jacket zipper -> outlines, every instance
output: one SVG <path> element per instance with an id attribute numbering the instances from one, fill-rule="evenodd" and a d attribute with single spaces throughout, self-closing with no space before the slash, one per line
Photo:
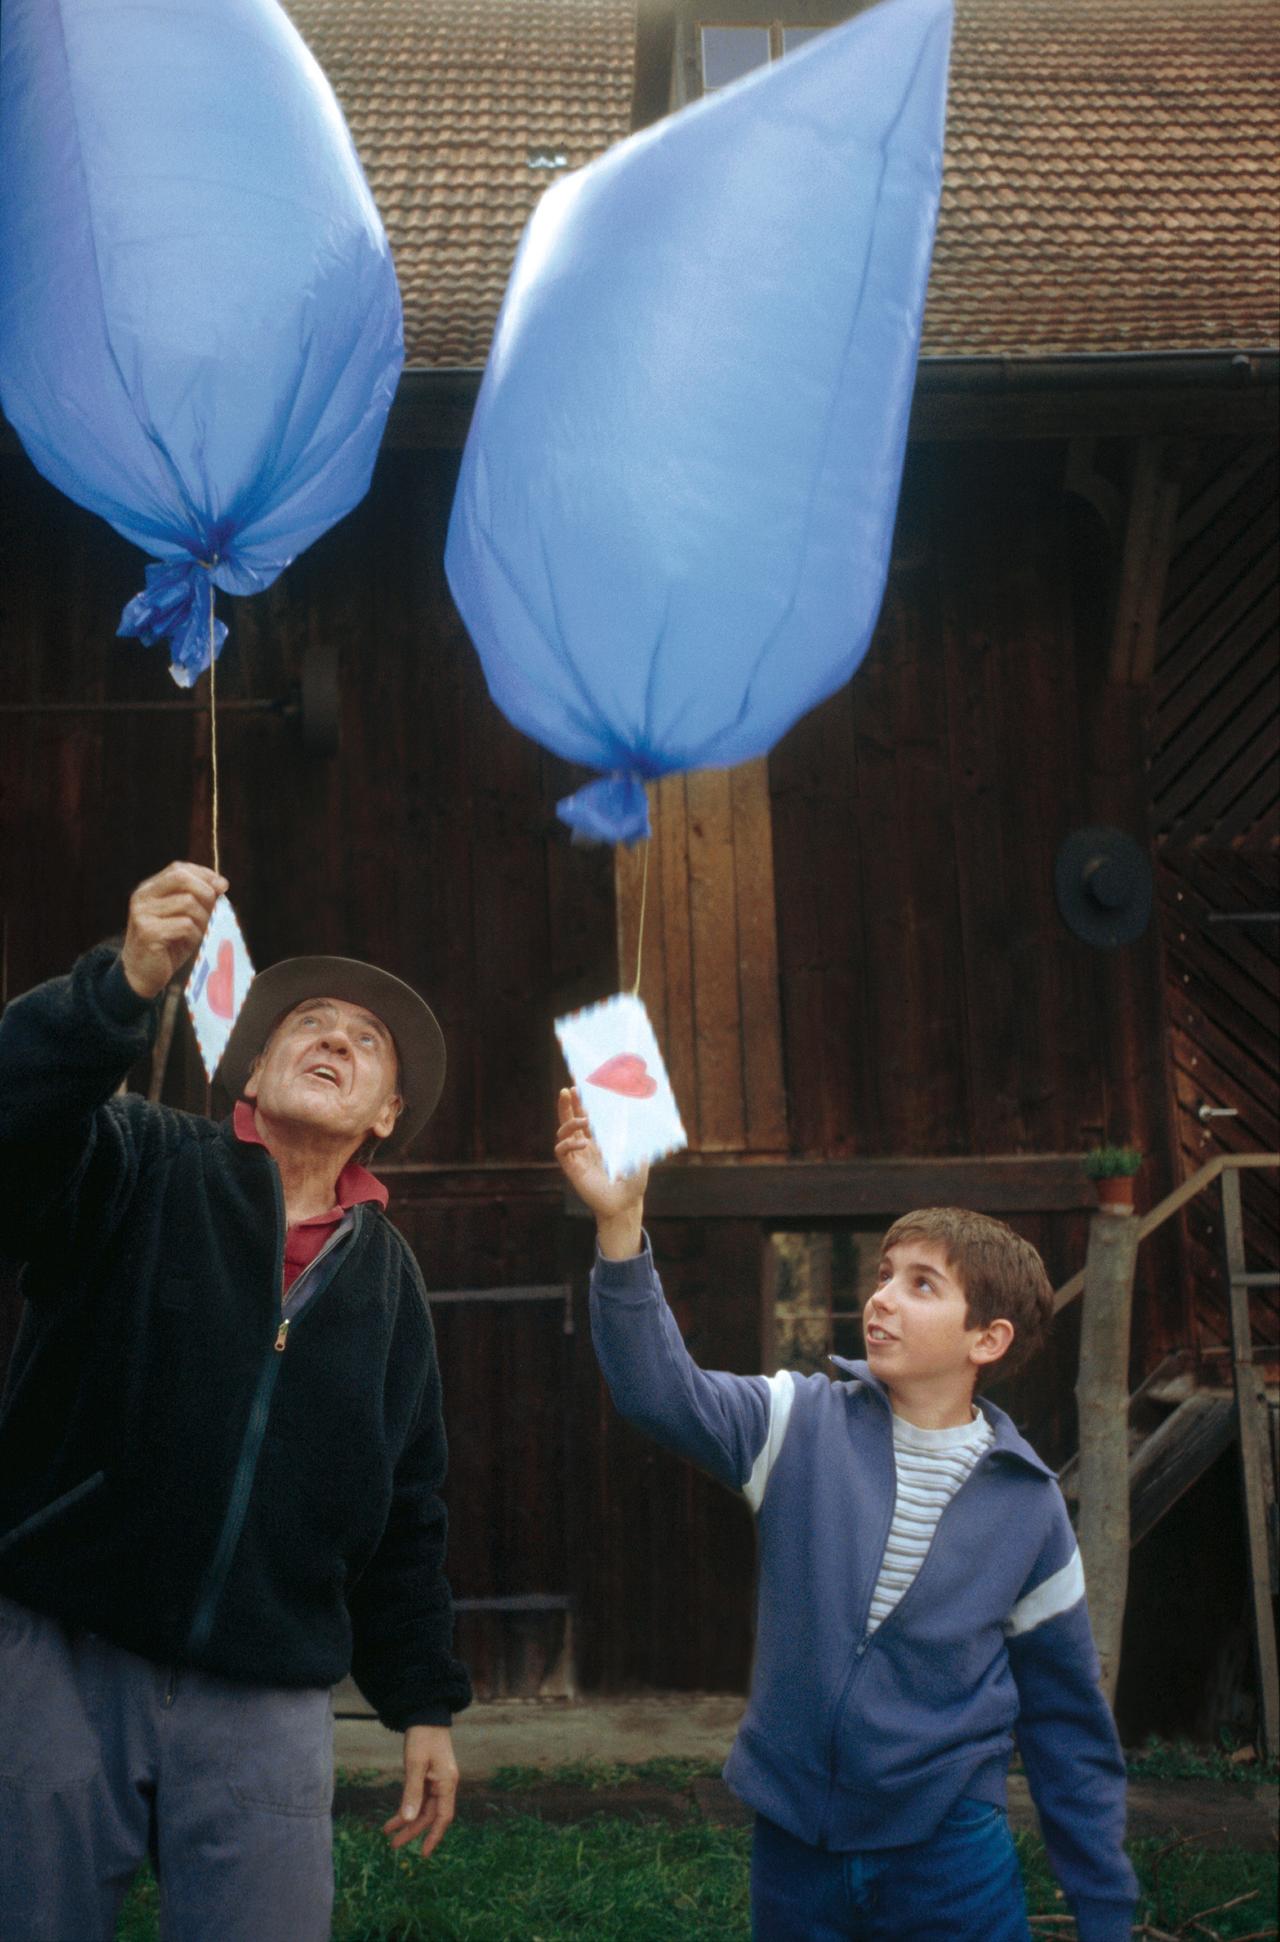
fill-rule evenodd
<path id="1" fill-rule="evenodd" d="M 210 1637 L 216 1609 L 245 1520 L 272 1397 L 291 1323 L 283 1318 L 265 1356 L 240 1449 L 230 1497 L 214 1555 L 207 1570 L 188 1637 L 188 1650 L 200 1650 Z M 278 1171 L 273 1167 L 278 1239 L 274 1285 L 282 1285 L 285 1229 L 283 1192 Z M 343 1231 L 354 1241 L 363 1209 L 357 1208 L 352 1229 Z M 319 1261 L 342 1237 L 335 1234 L 315 1259 Z"/>
<path id="2" fill-rule="evenodd" d="M 872 1577 L 859 1623 L 859 1642 L 853 1649 L 842 1685 L 833 1709 L 828 1741 L 828 1781 L 822 1819 L 821 1843 L 825 1845 L 836 1776 L 837 1745 L 840 1723 L 854 1680 L 860 1668 L 872 1635 L 867 1628 L 871 1604 L 890 1533 L 896 1493 L 897 1468 L 892 1443 L 892 1427 L 890 1422 L 890 1453 L 893 1466 L 894 1492 L 883 1527 L 876 1571 Z"/>
<path id="3" fill-rule="evenodd" d="M 861 1620 L 861 1636 L 853 1651 L 848 1670 L 834 1710 L 828 1744 L 829 1777 L 823 1817 L 822 1840 L 825 1845 L 829 1830 L 830 1805 L 836 1779 L 836 1755 L 840 1722 L 853 1684 L 872 1642 L 899 1613 L 915 1589 L 935 1547 L 942 1524 L 956 1499 L 994 1452 L 989 1446 L 983 1453 L 943 1509 L 917 1573 L 899 1601 L 874 1630 L 867 1629 L 870 1611 L 892 1524 L 893 1505 L 885 1528 L 876 1574 L 873 1579 Z M 897 1469 L 894 1457 L 895 1501 Z"/>
<path id="4" fill-rule="evenodd" d="M 186 1644 L 189 1651 L 199 1650 L 207 1641 L 233 1552 L 241 1533 L 272 1394 L 280 1365 L 273 1352 L 268 1353 L 262 1367 L 242 1439 L 232 1486 L 217 1545 L 203 1581 Z M 272 1178 L 276 1225 L 276 1245 L 273 1289 L 282 1286 L 286 1227 L 283 1191 L 278 1169 L 272 1164 Z"/>
<path id="5" fill-rule="evenodd" d="M 308 1275 L 312 1274 L 321 1261 L 343 1241 L 354 1236 L 354 1223 L 348 1227 L 340 1227 L 323 1246 L 304 1271 Z M 278 1353 L 283 1353 L 287 1346 L 290 1327 L 301 1317 L 284 1315 L 279 1323 L 273 1343 L 273 1350 Z"/>
<path id="6" fill-rule="evenodd" d="M 214 1613 L 243 1524 L 273 1391 L 280 1367 L 279 1359 L 270 1351 L 263 1364 L 242 1441 L 232 1488 L 217 1545 L 209 1567 L 188 1638 L 188 1649 L 196 1651 L 206 1643 L 211 1631 Z"/>

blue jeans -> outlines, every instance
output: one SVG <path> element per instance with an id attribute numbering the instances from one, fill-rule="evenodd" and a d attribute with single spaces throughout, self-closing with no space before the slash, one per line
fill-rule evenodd
<path id="1" fill-rule="evenodd" d="M 1004 1810 L 983 1802 L 960 1798 L 930 1840 L 910 1846 L 848 1852 L 824 1851 L 799 1840 L 762 1816 L 756 1819 L 750 1880 L 753 1942 L 1030 1942 L 1019 1864 Z"/>

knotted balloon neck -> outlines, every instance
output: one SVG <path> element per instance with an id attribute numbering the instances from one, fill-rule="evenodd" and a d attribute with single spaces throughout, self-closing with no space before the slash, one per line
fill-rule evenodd
<path id="1" fill-rule="evenodd" d="M 557 803 L 557 816 L 584 840 L 613 844 L 622 843 L 633 844 L 650 836 L 649 808 L 644 778 L 634 770 L 625 770 L 595 780 Z"/>
<path id="2" fill-rule="evenodd" d="M 119 636 L 137 637 L 148 647 L 166 638 L 169 642 L 171 676 L 180 687 L 189 688 L 204 670 L 211 667 L 227 636 L 226 624 L 211 617 L 214 594 L 213 572 L 219 562 L 188 558 L 146 565 L 146 588 L 125 606 L 117 632 Z"/>

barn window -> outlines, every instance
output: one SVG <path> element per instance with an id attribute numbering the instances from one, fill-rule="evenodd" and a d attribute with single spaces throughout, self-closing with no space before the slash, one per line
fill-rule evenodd
<path id="1" fill-rule="evenodd" d="M 826 30 L 823 26 L 808 25 L 806 26 L 784 26 L 781 31 L 782 53 L 789 53 Z"/>
<path id="2" fill-rule="evenodd" d="M 766 1312 L 764 1317 L 765 1369 L 770 1373 L 779 1368 L 834 1374 L 827 1359 L 833 1353 L 852 1359 L 864 1355 L 861 1313 L 864 1301 L 875 1285 L 884 1223 L 861 1226 L 844 1225 L 819 1231 L 785 1231 L 772 1233 L 766 1277 Z"/>
<path id="3" fill-rule="evenodd" d="M 754 69 L 782 57 L 825 30 L 827 24 L 787 25 L 777 20 L 758 24 L 701 24 L 699 32 L 701 67 L 701 93 L 711 94 L 741 78 Z"/>
<path id="4" fill-rule="evenodd" d="M 702 92 L 707 95 L 739 79 L 756 67 L 767 64 L 771 57 L 771 35 L 768 27 L 728 26 L 703 26 L 701 30 L 702 72 Z"/>

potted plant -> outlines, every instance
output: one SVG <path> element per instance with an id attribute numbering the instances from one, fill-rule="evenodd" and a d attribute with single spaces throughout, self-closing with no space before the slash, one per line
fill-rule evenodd
<path id="1" fill-rule="evenodd" d="M 1132 1212 L 1134 1204 L 1133 1179 L 1143 1163 L 1143 1151 L 1136 1146 L 1107 1144 L 1092 1148 L 1085 1154 L 1084 1167 L 1085 1174 L 1094 1181 L 1100 1207 L 1115 1212 Z"/>

